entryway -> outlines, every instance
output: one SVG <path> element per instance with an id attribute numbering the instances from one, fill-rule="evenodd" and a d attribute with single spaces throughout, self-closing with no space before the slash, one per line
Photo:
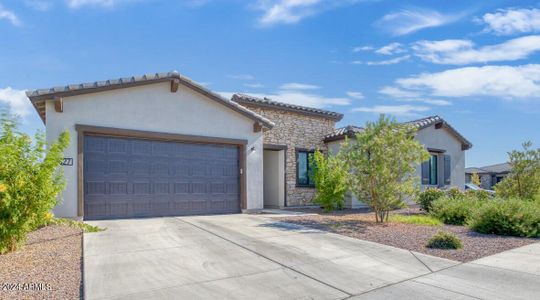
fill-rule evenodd
<path id="1" fill-rule="evenodd" d="M 286 151 L 286 146 L 270 145 L 265 145 L 263 156 L 264 200 L 264 208 L 282 208 L 286 206 L 286 198 L 285 181 L 286 167 L 285 163 Z"/>

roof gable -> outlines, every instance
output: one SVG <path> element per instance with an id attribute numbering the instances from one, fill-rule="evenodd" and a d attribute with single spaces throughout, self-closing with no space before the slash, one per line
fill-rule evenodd
<path id="1" fill-rule="evenodd" d="M 462 149 L 465 150 L 472 148 L 472 143 L 471 143 L 441 117 L 437 115 L 406 122 L 402 124 L 409 124 L 414 126 L 417 130 L 421 130 L 429 127 L 434 125 L 438 129 L 443 128 L 447 130 L 454 136 L 462 143 Z M 324 141 L 327 142 L 338 140 L 345 139 L 345 137 L 354 137 L 357 133 L 362 131 L 364 129 L 362 127 L 352 126 L 350 125 L 345 127 L 339 128 L 325 136 Z"/>
<path id="2" fill-rule="evenodd" d="M 183 85 L 255 121 L 258 126 L 263 126 L 269 129 L 275 126 L 273 122 L 246 108 L 233 101 L 225 98 L 215 93 L 186 77 L 181 75 L 175 71 L 163 73 L 148 74 L 140 76 L 134 76 L 125 78 L 113 79 L 55 87 L 47 89 L 39 89 L 27 91 L 26 94 L 39 114 L 43 122 L 46 123 L 45 100 L 59 99 L 66 97 L 100 92 L 118 89 L 129 88 L 139 86 L 164 82 L 171 82 L 171 92 L 176 92 L 179 84 Z"/>

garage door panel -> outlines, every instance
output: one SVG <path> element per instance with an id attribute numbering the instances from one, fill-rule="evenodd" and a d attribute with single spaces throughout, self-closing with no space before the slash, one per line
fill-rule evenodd
<path id="1" fill-rule="evenodd" d="M 85 136 L 84 151 L 84 202 L 86 219 L 95 219 L 202 214 L 239 212 L 240 207 L 239 160 L 239 148 L 235 146 L 200 144 L 98 136 Z"/>

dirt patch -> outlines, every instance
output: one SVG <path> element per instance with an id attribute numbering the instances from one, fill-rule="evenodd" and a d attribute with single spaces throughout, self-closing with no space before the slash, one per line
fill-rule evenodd
<path id="1" fill-rule="evenodd" d="M 0 299 L 82 299 L 82 231 L 77 228 L 65 226 L 51 225 L 30 233 L 25 246 L 14 252 L 0 256 L 0 294 Z"/>
<path id="2" fill-rule="evenodd" d="M 325 214 L 316 209 L 308 209 L 304 212 L 314 213 L 318 215 L 294 216 L 279 219 L 285 221 L 351 237 L 375 242 L 457 261 L 466 262 L 540 241 L 540 239 L 536 239 L 480 234 L 470 230 L 464 226 L 453 226 L 449 225 L 435 226 L 424 226 L 394 223 L 376 224 L 374 214 L 366 211 L 358 212 L 354 210 L 344 210 L 333 213 Z M 463 249 L 449 250 L 431 249 L 426 247 L 427 241 L 440 230 L 452 232 L 458 236 L 463 242 Z M 402 214 L 421 214 L 420 209 L 415 208 L 392 212 Z"/>

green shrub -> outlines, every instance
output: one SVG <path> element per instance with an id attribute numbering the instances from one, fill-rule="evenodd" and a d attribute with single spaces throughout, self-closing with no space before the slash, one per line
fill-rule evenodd
<path id="1" fill-rule="evenodd" d="M 0 254 L 10 251 L 14 251 L 25 239 L 28 232 L 36 228 L 48 220 L 51 210 L 57 202 L 57 197 L 64 187 L 62 171 L 59 167 L 63 157 L 63 151 L 69 143 L 69 136 L 66 131 L 60 135 L 58 141 L 46 148 L 46 143 L 42 133 L 36 134 L 34 141 L 28 136 L 17 131 L 17 121 L 3 114 L 1 119 L 0 138 L 0 151 L 1 155 L 0 166 Z"/>
<path id="2" fill-rule="evenodd" d="M 411 216 L 406 215 L 394 214 L 395 215 L 390 215 L 389 221 L 392 222 L 406 224 L 418 225 L 429 226 L 438 226 L 443 225 L 441 221 L 433 217 L 424 215 L 409 215 Z"/>
<path id="3" fill-rule="evenodd" d="M 487 200 L 493 197 L 492 195 L 485 190 L 468 190 L 465 192 L 465 196 L 475 198 L 481 200 Z"/>
<path id="4" fill-rule="evenodd" d="M 465 198 L 465 193 L 461 191 L 457 188 L 456 187 L 452 187 L 446 191 L 446 196 L 452 199 L 461 199 Z"/>
<path id="5" fill-rule="evenodd" d="M 447 196 L 433 202 L 432 207 L 430 214 L 434 217 L 440 220 L 445 224 L 458 225 L 462 225 L 466 224 L 472 213 L 474 209 L 480 206 L 484 201 L 482 201 L 472 197 L 464 197 L 460 199 L 454 199 Z"/>
<path id="6" fill-rule="evenodd" d="M 314 161 L 312 167 L 313 171 L 313 176 L 316 189 L 316 194 L 313 202 L 324 208 L 325 212 L 329 212 L 338 209 L 343 209 L 345 195 L 347 191 L 347 179 L 350 174 L 347 166 L 346 159 L 343 158 L 341 152 L 334 156 L 335 155 L 330 154 L 326 156 L 318 150 L 313 155 Z"/>
<path id="7" fill-rule="evenodd" d="M 421 207 L 424 211 L 428 212 L 431 210 L 431 206 L 434 201 L 439 199 L 443 197 L 446 193 L 442 190 L 433 188 L 429 188 L 424 191 L 420 193 L 417 199 L 417 202 Z"/>
<path id="8" fill-rule="evenodd" d="M 448 232 L 440 231 L 431 238 L 428 242 L 426 246 L 429 248 L 444 249 L 459 249 L 463 246 L 461 241 L 455 234 Z"/>
<path id="9" fill-rule="evenodd" d="M 540 237 L 540 203 L 533 201 L 514 199 L 502 200 L 504 199 L 495 199 L 488 202 L 474 211 L 470 219 L 469 225 L 471 229 L 481 233 L 503 235 L 526 237 Z"/>
<path id="10" fill-rule="evenodd" d="M 91 225 L 83 222 L 65 218 L 52 218 L 52 219 L 43 224 L 44 225 L 61 225 L 73 227 L 82 229 L 84 233 L 98 232 L 103 231 L 106 229 L 100 227 Z"/>

